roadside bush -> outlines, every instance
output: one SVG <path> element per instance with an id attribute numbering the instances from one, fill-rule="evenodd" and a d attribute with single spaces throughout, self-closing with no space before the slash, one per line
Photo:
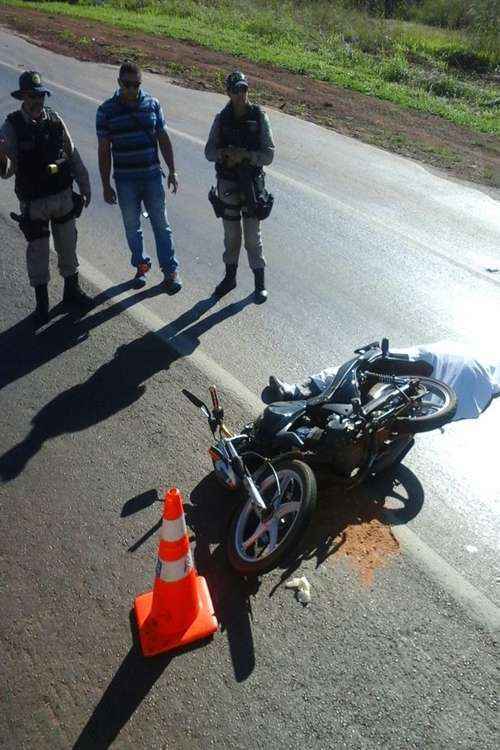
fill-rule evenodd
<path id="1" fill-rule="evenodd" d="M 471 0 L 423 0 L 423 2 L 412 5 L 408 14 L 411 19 L 421 23 L 447 28 L 456 29 L 463 28 L 470 26 L 472 19 L 470 7 L 471 5 Z"/>
<path id="2" fill-rule="evenodd" d="M 405 57 L 401 53 L 383 62 L 379 67 L 379 71 L 382 78 L 386 81 L 390 82 L 403 83 L 408 81 L 410 77 L 410 70 Z"/>
<path id="3" fill-rule="evenodd" d="M 444 75 L 437 73 L 429 73 L 420 75 L 414 75 L 412 81 L 417 87 L 424 90 L 433 95 L 449 99 L 461 99 L 476 104 L 485 104 L 490 98 L 480 89 L 462 82 L 450 76 Z"/>
<path id="4" fill-rule="evenodd" d="M 478 74 L 485 73 L 494 66 L 489 55 L 484 52 L 453 48 L 449 49 L 444 48 L 440 54 L 441 59 L 445 61 L 448 66 L 460 69 L 464 71 L 478 73 Z"/>

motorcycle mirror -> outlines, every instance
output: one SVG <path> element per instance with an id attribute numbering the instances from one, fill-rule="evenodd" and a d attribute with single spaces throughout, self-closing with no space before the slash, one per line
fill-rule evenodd
<path id="1" fill-rule="evenodd" d="M 194 405 L 198 408 L 200 408 L 203 414 L 208 418 L 210 417 L 210 413 L 208 408 L 205 403 L 196 396 L 190 392 L 186 389 L 182 389 L 182 394 Z"/>

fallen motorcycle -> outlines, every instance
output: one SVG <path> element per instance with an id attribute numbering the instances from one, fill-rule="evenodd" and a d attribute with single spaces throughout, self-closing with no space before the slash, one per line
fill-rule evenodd
<path id="1" fill-rule="evenodd" d="M 217 479 L 226 488 L 233 491 L 242 490 L 243 497 L 232 518 L 227 543 L 227 554 L 231 566 L 241 575 L 256 575 L 269 571 L 295 547 L 309 524 L 315 509 L 317 490 L 313 467 L 325 467 L 331 474 L 333 482 L 349 489 L 401 461 L 414 444 L 414 434 L 439 428 L 453 419 L 457 406 L 456 395 L 448 385 L 429 377 L 431 369 L 427 362 L 389 353 L 389 340 L 383 339 L 381 343 L 373 342 L 355 350 L 356 356 L 340 367 L 331 385 L 319 395 L 305 400 L 272 403 L 252 422 L 243 427 L 240 434 L 232 434 L 224 424 L 224 415 L 216 388 L 211 386 L 212 409 L 188 390 L 181 391 L 207 418 L 216 442 L 209 450 Z"/>

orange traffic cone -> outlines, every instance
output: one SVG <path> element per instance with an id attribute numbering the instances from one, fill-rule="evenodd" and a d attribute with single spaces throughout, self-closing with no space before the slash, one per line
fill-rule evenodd
<path id="1" fill-rule="evenodd" d="M 156 572 L 153 590 L 136 597 L 134 606 L 142 650 L 145 656 L 150 656 L 183 646 L 194 641 L 203 639 L 213 634 L 218 626 L 205 578 L 198 576 L 195 570 L 186 529 L 181 493 L 175 488 L 171 488 L 165 495 L 164 510 Z"/>

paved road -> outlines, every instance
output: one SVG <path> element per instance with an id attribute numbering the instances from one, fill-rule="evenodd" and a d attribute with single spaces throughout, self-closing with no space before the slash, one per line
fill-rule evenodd
<path id="1" fill-rule="evenodd" d="M 240 303 L 222 320 L 214 316 L 226 300 L 205 315 L 199 350 L 257 394 L 272 371 L 294 379 L 321 365 L 345 360 L 356 346 L 387 334 L 393 343 L 405 345 L 449 337 L 469 341 L 484 339 L 498 352 L 499 342 L 500 277 L 483 269 L 500 267 L 500 214 L 496 198 L 475 187 L 448 181 L 420 165 L 276 112 L 270 113 L 279 151 L 268 181 L 277 196 L 276 212 L 265 226 L 271 296 L 267 305 L 257 308 L 246 299 L 252 283 L 245 261 L 241 264 L 241 285 L 227 300 Z M 498 529 L 498 484 L 494 473 L 496 424 L 500 407 L 497 403 L 477 424 L 456 424 L 445 434 L 422 438 L 407 464 L 424 480 L 425 504 L 412 525 L 423 538 L 491 598 L 497 597 L 494 575 Z M 203 158 L 202 149 L 212 117 L 224 101 L 222 97 L 172 86 L 159 77 L 148 75 L 145 83 L 163 102 L 171 127 L 183 189 L 168 204 L 187 283 L 183 294 L 168 300 L 151 296 L 143 304 L 165 324 L 182 316 L 175 329 L 186 323 L 185 312 L 208 298 L 220 275 L 221 229 L 205 196 L 212 179 L 211 167 Z M 108 209 L 100 199 L 93 125 L 96 104 L 113 90 L 116 72 L 109 67 L 84 64 L 32 47 L 17 38 L 3 33 L 0 38 L 1 109 L 7 112 L 13 103 L 8 94 L 16 84 L 18 68 L 37 67 L 56 83 L 52 102 L 65 116 L 92 174 L 96 200 L 80 225 L 80 249 L 94 280 L 110 285 L 123 281 L 129 273 L 118 209 Z M 0 184 L 3 217 L 15 206 L 10 184 Z"/>
<path id="2" fill-rule="evenodd" d="M 404 748 L 490 750 L 495 747 L 495 647 L 487 631 L 405 552 L 388 558 L 368 588 L 346 559 L 336 555 L 325 560 L 324 540 L 341 530 L 336 514 L 331 514 L 328 492 L 323 493 L 317 519 L 309 535 L 300 569 L 312 585 L 312 605 L 305 610 L 282 585 L 282 569 L 263 578 L 260 588 L 247 587 L 229 573 L 222 550 L 231 502 L 210 478 L 206 435 L 200 418 L 177 394 L 186 383 L 200 392 L 210 381 L 188 358 L 174 357 L 165 344 L 111 300 L 100 297 L 96 309 L 81 321 L 62 314 L 34 338 L 29 322 L 20 240 L 1 227 L 0 240 L 13 259 L 0 301 L 0 311 L 7 330 L 0 343 L 9 353 L 0 370 L 1 381 L 18 374 L 2 391 L 1 471 L 10 470 L 13 478 L 1 487 L 2 589 L 0 746 L 6 750 L 99 750 L 110 747 L 156 750 L 205 750 L 209 748 L 298 750 L 303 747 L 400 750 Z M 209 645 L 177 656 L 145 661 L 138 652 L 128 618 L 133 598 L 152 585 L 160 512 L 156 489 L 175 482 L 186 496 L 188 522 L 196 537 L 195 557 L 199 570 L 207 576 L 221 630 Z M 354 507 L 366 508 L 392 491 L 381 485 L 353 498 Z M 407 468 L 398 475 L 415 502 L 420 482 Z M 240 419 L 246 418 L 237 399 L 229 398 L 226 405 Z M 142 305 L 146 292 L 137 292 L 130 299 Z"/>
<path id="3" fill-rule="evenodd" d="M 113 90 L 114 71 L 61 58 L 0 33 L 0 89 L 7 93 L 16 86 L 16 67 L 42 69 L 55 84 L 53 104 L 64 115 L 92 172 L 96 201 L 80 225 L 80 248 L 88 280 L 111 298 L 79 324 L 62 317 L 33 340 L 29 327 L 21 243 L 7 216 L 15 206 L 10 185 L 0 184 L 1 270 L 4 371 L 2 450 L 17 469 L 2 491 L 7 601 L 4 634 L 10 647 L 6 672 L 12 721 L 10 747 L 56 746 L 102 747 L 121 731 L 116 746 L 207 747 L 207 741 L 227 747 L 298 747 L 307 741 L 314 747 L 492 747 L 492 646 L 484 631 L 406 555 L 397 557 L 366 592 L 347 567 L 303 563 L 314 581 L 316 607 L 302 611 L 281 587 L 269 597 L 280 576 L 268 576 L 254 598 L 229 576 L 214 545 L 223 538 L 224 509 L 208 479 L 203 426 L 176 395 L 185 383 L 202 390 L 218 371 L 224 384 L 239 382 L 258 393 L 271 370 L 295 377 L 314 367 L 347 357 L 354 346 L 385 334 L 399 345 L 450 336 L 472 341 L 480 334 L 498 346 L 498 280 L 483 269 L 500 265 L 498 202 L 477 188 L 447 181 L 421 166 L 272 111 L 271 116 L 280 152 L 268 179 L 278 198 L 277 210 L 266 226 L 271 298 L 265 306 L 255 307 L 247 295 L 252 283 L 243 263 L 239 290 L 216 305 L 208 297 L 220 274 L 220 230 L 204 197 L 212 175 L 202 156 L 202 144 L 221 97 L 184 90 L 147 75 L 147 86 L 166 103 L 183 191 L 169 203 L 187 288 L 173 299 L 152 287 L 133 295 L 119 286 L 128 275 L 119 216 L 100 203 L 92 123 L 96 104 Z M 497 584 L 498 482 L 494 472 L 499 404 L 494 404 L 478 421 L 454 425 L 446 433 L 424 437 L 405 463 L 410 492 L 419 496 L 409 527 L 480 592 L 495 601 Z M 131 646 L 126 621 L 129 600 L 149 583 L 156 540 L 148 535 L 158 516 L 154 488 L 174 481 L 191 497 L 199 567 L 207 570 L 227 638 L 218 637 L 209 648 L 146 668 Z M 183 331 L 191 359 L 176 357 L 142 325 L 149 322 L 169 338 Z M 231 392 L 227 403 L 236 423 L 249 415 Z M 0 98 L 1 112 L 8 112 L 12 101 L 5 92 Z M 22 670 L 10 660 L 21 654 Z M 245 610 L 250 600 L 254 619 Z"/>

